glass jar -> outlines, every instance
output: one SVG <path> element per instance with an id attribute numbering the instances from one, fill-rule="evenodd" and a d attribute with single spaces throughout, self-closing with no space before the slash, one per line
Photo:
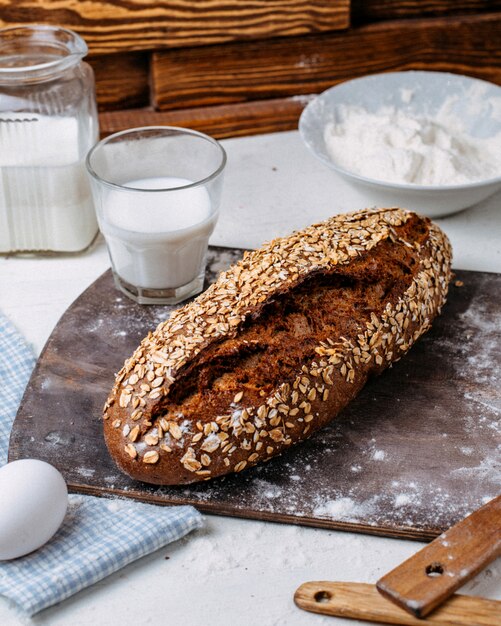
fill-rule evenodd
<path id="1" fill-rule="evenodd" d="M 0 29 L 0 254 L 23 253 L 75 253 L 87 249 L 96 237 L 98 228 L 84 163 L 87 152 L 98 139 L 98 125 L 93 70 L 81 60 L 87 53 L 86 43 L 74 32 L 58 27 L 36 25 Z"/>

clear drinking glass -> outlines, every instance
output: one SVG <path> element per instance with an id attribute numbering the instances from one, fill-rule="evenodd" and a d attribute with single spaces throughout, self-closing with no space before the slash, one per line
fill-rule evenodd
<path id="1" fill-rule="evenodd" d="M 76 33 L 62 28 L 40 25 L 0 29 L 0 253 L 23 253 L 27 252 L 76 253 L 88 248 L 97 234 L 98 228 L 89 185 L 86 177 L 84 161 L 88 151 L 98 138 L 98 124 L 93 71 L 82 59 L 87 53 L 87 45 Z"/>
<path id="2" fill-rule="evenodd" d="M 107 244 L 116 286 L 129 297 L 142 304 L 173 304 L 200 292 L 203 287 L 206 256 L 209 238 L 213 231 L 218 217 L 226 155 L 220 144 L 211 137 L 193 130 L 173 127 L 161 126 L 131 129 L 109 136 L 98 143 L 88 154 L 87 164 L 99 225 Z"/>

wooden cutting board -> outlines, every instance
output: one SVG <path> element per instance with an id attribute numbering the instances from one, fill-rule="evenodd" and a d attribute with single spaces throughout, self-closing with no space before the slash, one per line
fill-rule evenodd
<path id="1" fill-rule="evenodd" d="M 501 491 L 501 274 L 458 271 L 446 306 L 430 332 L 394 367 L 369 383 L 357 399 L 334 422 L 311 439 L 268 463 L 235 475 L 194 486 L 161 488 L 136 482 L 119 472 L 107 453 L 101 434 L 101 409 L 116 373 L 143 336 L 169 314 L 171 306 L 139 306 L 116 291 L 109 270 L 85 291 L 63 315 L 44 348 L 28 386 L 15 421 L 10 442 L 9 460 L 32 457 L 49 461 L 62 472 L 72 492 L 124 496 L 161 504 L 189 503 L 211 513 L 418 539 L 431 539 Z M 206 279 L 211 283 L 218 272 L 240 257 L 242 250 L 211 248 Z"/>

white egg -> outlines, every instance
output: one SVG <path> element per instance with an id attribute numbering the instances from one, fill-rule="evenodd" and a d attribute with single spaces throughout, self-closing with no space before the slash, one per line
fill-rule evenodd
<path id="1" fill-rule="evenodd" d="M 48 463 L 33 459 L 23 459 L 8 464 L 0 468 L 0 560 L 9 560 L 25 555 L 39 548 L 53 536 L 63 521 L 68 506 L 68 494 L 66 484 L 60 472 Z"/>

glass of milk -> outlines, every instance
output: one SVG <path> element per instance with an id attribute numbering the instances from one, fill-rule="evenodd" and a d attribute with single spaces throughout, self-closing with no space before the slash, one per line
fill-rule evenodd
<path id="1" fill-rule="evenodd" d="M 218 216 L 226 157 L 225 151 L 215 139 L 196 131 L 177 127 L 158 126 L 130 129 L 110 136 L 97 143 L 87 156 L 87 166 L 100 229 L 106 240 L 116 286 L 129 297 L 141 304 L 174 304 L 200 292 L 203 287 L 208 240 L 214 229 Z"/>

